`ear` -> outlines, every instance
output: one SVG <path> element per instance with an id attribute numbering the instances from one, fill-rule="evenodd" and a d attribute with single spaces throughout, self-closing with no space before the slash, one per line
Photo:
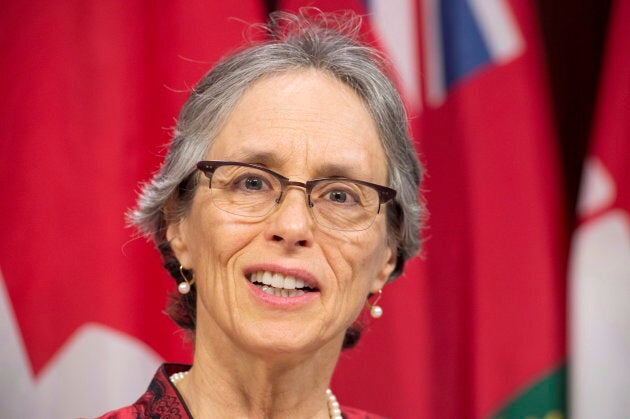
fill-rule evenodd
<path id="1" fill-rule="evenodd" d="M 187 269 L 190 269 L 192 260 L 190 252 L 187 244 L 187 240 L 185 220 L 182 219 L 170 222 L 167 227 L 166 233 L 166 237 L 177 259 L 182 266 Z"/>
<path id="2" fill-rule="evenodd" d="M 386 251 L 383 257 L 383 262 L 381 267 L 372 282 L 370 290 L 371 293 L 377 293 L 381 289 L 382 289 L 387 282 L 391 274 L 394 270 L 396 266 L 397 258 L 397 251 L 396 246 L 392 245 L 393 246 L 388 246 Z"/>

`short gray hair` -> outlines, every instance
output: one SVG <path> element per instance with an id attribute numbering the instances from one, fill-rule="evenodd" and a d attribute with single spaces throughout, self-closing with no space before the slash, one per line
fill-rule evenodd
<path id="1" fill-rule="evenodd" d="M 197 177 L 189 175 L 196 162 L 203 159 L 213 140 L 248 87 L 263 77 L 303 69 L 315 69 L 326 73 L 352 88 L 365 103 L 375 123 L 387 160 L 389 186 L 397 191 L 395 202 L 387 206 L 389 241 L 397 247 L 397 263 L 390 280 L 401 274 L 405 262 L 419 251 L 421 216 L 425 214 L 418 193 L 422 171 L 409 133 L 406 113 L 400 96 L 391 80 L 387 64 L 379 52 L 359 41 L 361 18 L 351 13 L 324 14 L 314 9 L 302 9 L 298 15 L 278 12 L 271 14 L 268 25 L 260 26 L 268 35 L 265 41 L 255 42 L 221 61 L 201 79 L 182 108 L 170 147 L 163 164 L 152 180 L 142 186 L 136 209 L 128 214 L 129 221 L 143 234 L 156 241 L 165 259 L 173 256 L 166 240 L 167 223 L 185 215 L 193 195 Z M 167 262 L 167 269 L 179 280 L 179 265 L 169 267 Z"/>

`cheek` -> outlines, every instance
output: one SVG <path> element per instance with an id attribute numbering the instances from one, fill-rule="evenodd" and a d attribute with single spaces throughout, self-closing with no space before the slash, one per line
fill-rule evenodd
<path id="1" fill-rule="evenodd" d="M 356 292 L 367 295 L 370 284 L 374 278 L 383 258 L 384 247 L 378 234 L 378 230 L 373 231 L 367 231 L 363 234 L 344 234 L 337 237 L 331 246 L 323 246 L 325 257 L 336 278 L 337 285 L 342 292 L 349 293 Z"/>
<path id="2" fill-rule="evenodd" d="M 215 208 L 211 202 L 201 202 L 192 209 L 188 230 L 191 245 L 189 246 L 193 254 L 194 262 L 198 269 L 204 270 L 208 275 L 212 275 L 215 268 L 229 266 L 232 259 L 253 240 L 259 232 L 255 224 L 251 223 L 243 223 L 242 220 L 237 222 L 234 217 Z"/>
<path id="3" fill-rule="evenodd" d="M 236 279 L 235 266 L 240 257 L 259 233 L 260 229 L 253 225 L 234 221 L 229 214 L 224 215 L 221 210 L 210 210 L 204 220 L 191 228 L 195 228 L 194 253 L 198 292 L 201 304 L 210 315 L 216 319 L 238 313 L 240 309 L 233 311 L 228 307 L 242 307 L 243 302 L 234 284 Z"/>

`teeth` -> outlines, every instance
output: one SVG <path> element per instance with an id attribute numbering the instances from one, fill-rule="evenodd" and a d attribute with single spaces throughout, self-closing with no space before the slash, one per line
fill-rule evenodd
<path id="1" fill-rule="evenodd" d="M 268 294 L 283 297 L 293 297 L 301 295 L 305 293 L 301 288 L 305 288 L 305 284 L 303 280 L 292 276 L 285 276 L 279 273 L 273 273 L 266 271 L 259 271 L 251 274 L 250 278 L 250 282 L 254 283 L 263 284 L 260 287 L 262 291 Z"/>
<path id="2" fill-rule="evenodd" d="M 279 289 L 264 285 L 261 288 L 262 291 L 268 294 L 280 297 L 294 297 L 299 296 L 305 294 L 305 292 L 301 290 L 291 290 Z"/>
<path id="3" fill-rule="evenodd" d="M 291 276 L 287 276 L 284 280 L 284 284 L 283 288 L 290 290 L 295 289 L 296 287 L 296 280 L 295 278 Z"/>
<path id="4" fill-rule="evenodd" d="M 282 288 L 284 284 L 284 276 L 278 273 L 275 273 L 273 276 L 272 280 L 271 285 L 276 288 Z"/>
<path id="5" fill-rule="evenodd" d="M 261 282 L 267 285 L 272 285 L 272 274 L 268 272 L 264 272 L 263 274 L 262 272 L 262 281 L 259 280 L 258 282 Z M 260 279 L 261 272 L 258 272 L 259 277 Z"/>
<path id="6" fill-rule="evenodd" d="M 261 272 L 256 272 L 251 275 L 251 282 L 261 282 L 260 276 L 261 278 Z"/>

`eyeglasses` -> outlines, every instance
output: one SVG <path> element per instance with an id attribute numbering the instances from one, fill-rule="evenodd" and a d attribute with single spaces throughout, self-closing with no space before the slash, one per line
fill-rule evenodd
<path id="1" fill-rule="evenodd" d="M 263 217 L 269 214 L 276 205 L 280 204 L 288 187 L 300 187 L 305 189 L 307 204 L 315 220 L 318 224 L 331 229 L 343 231 L 358 231 L 367 229 L 371 226 L 380 210 L 381 205 L 391 201 L 396 195 L 396 191 L 387 187 L 363 181 L 339 177 L 313 179 L 306 182 L 290 181 L 287 177 L 261 166 L 246 163 L 223 161 L 200 161 L 197 165 L 197 169 L 203 172 L 208 179 L 214 205 L 225 212 L 245 217 Z"/>

